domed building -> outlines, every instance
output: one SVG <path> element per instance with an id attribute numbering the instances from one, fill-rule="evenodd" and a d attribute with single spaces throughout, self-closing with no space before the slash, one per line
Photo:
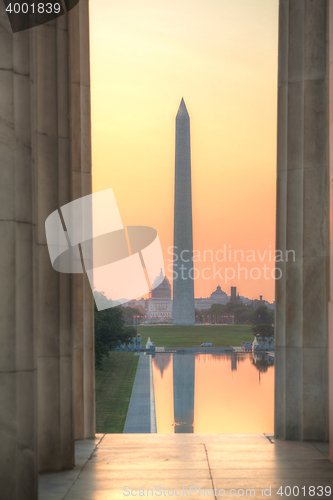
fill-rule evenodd
<path id="1" fill-rule="evenodd" d="M 160 274 L 154 281 L 151 293 L 151 297 L 148 301 L 148 307 L 147 314 L 149 319 L 155 322 L 162 322 L 170 320 L 172 317 L 172 315 L 171 285 L 167 277 L 164 276 L 162 268 Z M 159 282 L 160 283 L 155 289 L 154 286 Z"/>
<path id="2" fill-rule="evenodd" d="M 223 291 L 219 285 L 218 285 L 215 291 L 211 293 L 210 297 L 208 298 L 199 298 L 195 299 L 195 307 L 200 310 L 204 309 L 208 309 L 214 304 L 220 304 L 224 305 L 228 303 L 229 299 L 227 293 Z"/>
<path id="3" fill-rule="evenodd" d="M 197 310 L 203 311 L 208 310 L 215 304 L 226 305 L 229 301 L 229 296 L 223 291 L 219 285 L 218 285 L 215 291 L 211 293 L 210 297 L 204 298 L 199 298 L 195 299 L 195 306 Z M 234 314 L 217 314 L 213 313 L 210 317 L 210 313 L 207 312 L 207 314 L 203 313 L 202 321 L 207 324 L 211 322 L 215 325 L 215 322 L 219 324 L 234 324 Z"/>
<path id="4" fill-rule="evenodd" d="M 216 290 L 211 294 L 210 298 L 212 302 L 212 304 L 222 304 L 224 305 L 229 301 L 227 293 L 224 292 L 219 285 L 218 285 Z"/>
<path id="5" fill-rule="evenodd" d="M 163 281 L 157 287 L 152 289 L 151 296 L 152 299 L 163 299 L 171 300 L 171 286 L 169 281 L 167 277 L 164 277 Z"/>

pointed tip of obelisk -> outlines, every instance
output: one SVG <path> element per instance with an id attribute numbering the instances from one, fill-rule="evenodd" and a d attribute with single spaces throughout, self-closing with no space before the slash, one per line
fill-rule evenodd
<path id="1" fill-rule="evenodd" d="M 177 117 L 182 116 L 187 117 L 189 116 L 188 113 L 185 103 L 184 98 L 182 97 L 180 105 L 178 110 Z"/>

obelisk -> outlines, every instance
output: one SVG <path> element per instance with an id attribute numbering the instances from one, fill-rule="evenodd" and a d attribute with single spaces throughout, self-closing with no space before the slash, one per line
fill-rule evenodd
<path id="1" fill-rule="evenodd" d="M 176 118 L 175 174 L 174 224 L 173 290 L 173 306 L 172 319 L 174 325 L 195 325 L 195 320 L 193 258 L 192 210 L 191 181 L 190 125 L 190 119 L 183 99 L 182 99 Z"/>

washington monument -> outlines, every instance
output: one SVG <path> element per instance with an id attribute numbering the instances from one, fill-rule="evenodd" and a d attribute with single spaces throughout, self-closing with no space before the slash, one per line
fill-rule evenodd
<path id="1" fill-rule="evenodd" d="M 190 120 L 183 98 L 176 117 L 176 137 L 175 160 L 175 188 L 174 211 L 174 230 L 173 295 L 173 310 L 172 312 L 173 324 L 178 325 L 195 325 L 195 319 L 194 288 L 193 273 L 193 249 L 192 216 L 191 177 L 190 129 Z"/>

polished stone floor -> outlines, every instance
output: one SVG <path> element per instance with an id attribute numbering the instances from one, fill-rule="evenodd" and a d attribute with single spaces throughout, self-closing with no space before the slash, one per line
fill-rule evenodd
<path id="1" fill-rule="evenodd" d="M 333 488 L 333 465 L 328 459 L 328 445 L 320 443 L 281 442 L 261 434 L 108 434 L 96 436 L 95 440 L 77 442 L 76 448 L 76 466 L 73 470 L 57 473 L 40 475 L 40 500 L 107 500 L 132 498 L 136 496 L 162 498 L 174 496 L 195 498 L 252 497 L 281 499 L 292 498 L 331 498 L 328 488 L 325 495 L 325 486 Z M 280 492 L 287 493 L 281 496 L 277 493 L 281 486 Z"/>

